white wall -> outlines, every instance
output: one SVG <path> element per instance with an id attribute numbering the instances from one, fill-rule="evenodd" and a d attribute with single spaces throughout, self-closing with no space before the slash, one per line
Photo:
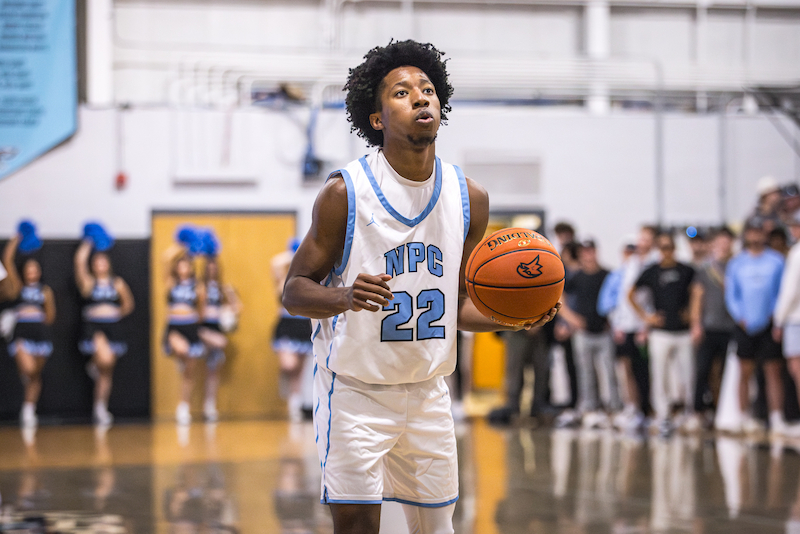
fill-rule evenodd
<path id="1" fill-rule="evenodd" d="M 656 63 L 662 68 L 664 89 L 689 93 L 696 91 L 739 92 L 746 86 L 773 83 L 793 83 L 800 78 L 800 0 L 780 0 L 781 9 L 754 7 L 748 10 L 740 0 L 684 2 L 610 0 L 608 35 L 609 58 L 588 65 L 580 62 L 586 58 L 585 2 L 483 2 L 306 0 L 261 2 L 249 0 L 115 0 L 112 30 L 101 29 L 113 57 L 114 101 L 156 105 L 178 101 L 198 102 L 185 94 L 176 96 L 176 91 L 204 92 L 211 83 L 234 84 L 240 77 L 311 84 L 343 84 L 349 67 L 354 66 L 366 51 L 389 40 L 410 38 L 432 42 L 448 54 L 452 74 L 463 94 L 475 98 L 531 97 L 539 94 L 585 96 L 589 81 L 602 82 L 613 95 L 654 90 L 658 83 L 654 70 Z M 766 2 L 748 2 L 752 7 Z"/>
<path id="2" fill-rule="evenodd" d="M 79 132 L 74 138 L 26 168 L 0 182 L 0 235 L 10 235 L 21 218 L 32 217 L 45 237 L 77 237 L 87 219 L 100 219 L 119 237 L 148 237 L 153 209 L 296 210 L 299 215 L 298 227 L 304 232 L 310 222 L 311 207 L 318 187 L 302 185 L 300 166 L 306 145 L 303 124 L 308 115 L 297 109 L 292 117 L 282 112 L 254 109 L 231 114 L 232 161 L 239 166 L 235 175 L 252 178 L 251 186 L 177 186 L 172 182 L 177 174 L 191 175 L 185 152 L 175 148 L 187 135 L 197 134 L 195 150 L 202 153 L 206 167 L 223 173 L 219 130 L 225 125 L 218 111 L 169 109 L 93 110 L 81 108 Z M 535 108 L 463 105 L 452 112 L 450 124 L 441 129 L 436 149 L 444 160 L 463 165 L 465 154 L 478 150 L 527 154 L 541 163 L 542 190 L 540 195 L 497 194 L 492 197 L 492 207 L 544 207 L 550 224 L 563 218 L 574 222 L 582 235 L 598 238 L 605 261 L 615 263 L 622 238 L 655 217 L 655 126 L 652 114 L 615 114 L 597 118 L 581 112 Z M 719 223 L 719 116 L 667 115 L 665 122 L 665 211 L 667 223 Z M 782 182 L 797 180 L 800 163 L 769 121 L 761 116 L 736 116 L 726 118 L 729 219 L 740 220 L 752 208 L 756 181 L 764 174 L 773 174 Z M 333 169 L 364 153 L 365 145 L 350 132 L 343 110 L 329 110 L 320 115 L 316 137 L 318 154 Z M 117 169 L 117 113 L 122 113 L 122 167 L 130 177 L 128 187 L 119 192 L 113 187 Z"/>

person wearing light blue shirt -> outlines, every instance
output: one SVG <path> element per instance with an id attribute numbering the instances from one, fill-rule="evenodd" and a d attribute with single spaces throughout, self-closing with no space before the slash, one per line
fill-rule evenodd
<path id="1" fill-rule="evenodd" d="M 730 314 L 736 322 L 747 334 L 751 336 L 763 331 L 770 325 L 780 286 L 784 263 L 783 256 L 771 249 L 765 249 L 759 253 L 754 253 L 749 250 L 743 251 L 732 260 L 726 270 L 726 284 L 725 299 Z"/>
<path id="2" fill-rule="evenodd" d="M 760 220 L 755 218 L 748 221 L 743 234 L 743 250 L 727 264 L 725 280 L 725 300 L 729 313 L 736 323 L 734 334 L 740 365 L 739 401 L 742 414 L 742 431 L 747 432 L 759 431 L 761 425 L 749 413 L 749 383 L 757 364 L 762 364 L 765 373 L 767 399 L 770 412 L 770 429 L 773 433 L 784 434 L 788 429 L 783 414 L 783 386 L 781 373 L 782 357 L 780 344 L 772 336 L 772 317 L 777 300 L 785 261 L 780 254 L 766 247 L 767 235 Z"/>

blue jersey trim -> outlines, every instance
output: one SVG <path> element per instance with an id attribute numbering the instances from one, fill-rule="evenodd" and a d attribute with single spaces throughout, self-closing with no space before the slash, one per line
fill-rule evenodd
<path id="1" fill-rule="evenodd" d="M 376 180 L 364 156 L 359 160 L 376 195 L 384 207 L 395 219 L 409 227 L 413 227 L 422 222 L 433 209 L 437 202 L 441 192 L 442 182 L 442 172 L 441 163 L 438 157 L 435 158 L 435 180 L 433 193 L 429 202 L 423 212 L 413 219 L 409 219 L 400 214 L 393 208 L 385 197 Z"/>
<path id="2" fill-rule="evenodd" d="M 461 195 L 462 208 L 464 219 L 464 240 L 466 241 L 470 226 L 470 205 L 468 188 L 465 175 L 464 174 L 460 167 L 453 165 L 458 178 Z"/>
<path id="3" fill-rule="evenodd" d="M 397 502 L 403 504 L 416 506 L 426 508 L 438 508 L 450 505 L 458 501 L 459 497 L 455 497 L 455 498 L 445 502 L 439 503 L 421 503 L 398 498 L 383 498 L 383 501 L 388 501 Z"/>
<path id="4" fill-rule="evenodd" d="M 346 170 L 342 169 L 332 174 L 340 173 L 346 185 L 348 209 L 346 233 L 344 247 L 340 264 L 334 267 L 333 272 L 337 275 L 341 276 L 347 265 L 351 249 L 353 239 L 356 215 L 355 190 L 351 177 Z"/>
<path id="5" fill-rule="evenodd" d="M 320 504 L 381 504 L 383 500 L 342 500 L 330 499 L 326 497 L 326 499 L 320 499 Z"/>
<path id="6" fill-rule="evenodd" d="M 322 321 L 318 322 L 317 327 L 311 338 L 312 343 L 314 341 L 321 330 L 321 322 Z"/>
<path id="7" fill-rule="evenodd" d="M 331 387 L 329 391 L 328 398 L 328 406 L 329 414 L 327 432 L 327 438 L 325 458 L 322 467 L 322 474 L 325 478 L 326 471 L 325 473 L 330 447 L 330 439 L 332 418 L 331 405 L 332 393 L 333 395 L 336 373 L 332 371 L 332 378 Z M 327 497 L 327 490 L 325 490 L 325 494 Z"/>

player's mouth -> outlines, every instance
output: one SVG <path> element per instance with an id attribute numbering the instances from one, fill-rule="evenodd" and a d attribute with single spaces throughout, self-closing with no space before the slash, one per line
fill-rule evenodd
<path id="1" fill-rule="evenodd" d="M 422 110 L 418 112 L 415 118 L 415 122 L 423 124 L 428 124 L 434 122 L 434 118 L 432 113 L 427 110 Z"/>

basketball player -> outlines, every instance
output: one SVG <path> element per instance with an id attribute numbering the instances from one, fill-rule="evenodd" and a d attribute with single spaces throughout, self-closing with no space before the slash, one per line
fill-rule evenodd
<path id="1" fill-rule="evenodd" d="M 176 410 L 176 420 L 179 425 L 188 425 L 191 421 L 190 407 L 189 403 L 194 383 L 194 377 L 197 361 L 205 355 L 205 346 L 199 336 L 199 328 L 202 315 L 201 304 L 205 302 L 205 285 L 196 279 L 194 265 L 186 250 L 181 245 L 174 245 L 164 254 L 167 276 L 168 323 L 164 343 L 164 349 L 167 354 L 177 358 L 182 375 L 179 403 Z"/>
<path id="2" fill-rule="evenodd" d="M 89 239 L 85 239 L 78 248 L 74 259 L 76 284 L 82 297 L 87 301 L 83 309 L 84 331 L 79 347 L 80 351 L 91 358 L 90 373 L 95 382 L 93 418 L 98 425 L 107 426 L 114 421 L 108 410 L 108 401 L 112 387 L 113 371 L 117 359 L 127 353 L 128 347 L 120 328 L 120 321 L 134 310 L 133 296 L 126 282 L 120 277 L 114 275 L 108 255 L 103 252 L 96 252 L 92 255 L 93 242 Z"/>
<path id="3" fill-rule="evenodd" d="M 452 516 L 458 494 L 456 446 L 449 394 L 442 378 L 454 370 L 456 355 L 456 329 L 487 331 L 503 329 L 479 313 L 466 296 L 464 274 L 467 257 L 483 237 L 488 219 L 488 195 L 477 183 L 467 179 L 457 167 L 442 162 L 435 156 L 435 141 L 440 121 L 445 120 L 452 91 L 441 52 L 431 45 L 406 40 L 370 50 L 363 63 L 351 71 L 345 88 L 348 117 L 354 130 L 377 150 L 331 175 L 316 200 L 311 227 L 292 260 L 283 295 L 284 306 L 292 314 L 314 318 L 313 335 L 316 366 L 314 420 L 322 472 L 321 501 L 330 505 L 336 534 L 378 534 L 382 500 L 401 502 L 411 533 L 440 534 L 453 533 Z M 554 317 L 558 308 L 553 309 L 533 326 L 540 326 Z"/>
<path id="4" fill-rule="evenodd" d="M 7 271 L 11 298 L 16 300 L 16 324 L 11 342 L 8 346 L 9 353 L 15 359 L 24 387 L 24 399 L 20 415 L 20 422 L 23 427 L 35 427 L 38 423 L 36 407 L 42 388 L 41 374 L 48 357 L 52 354 L 53 348 L 51 329 L 56 313 L 54 295 L 50 287 L 41 283 L 42 268 L 35 258 L 28 258 L 23 264 L 21 277 L 15 263 L 15 254 L 20 241 L 20 237 L 16 236 L 7 243 L 3 256 L 3 263 Z"/>

